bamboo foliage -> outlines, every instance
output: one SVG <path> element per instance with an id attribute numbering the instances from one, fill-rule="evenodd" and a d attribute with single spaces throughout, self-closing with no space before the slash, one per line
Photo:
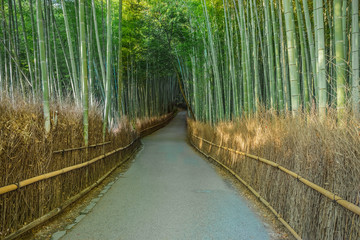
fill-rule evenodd
<path id="1" fill-rule="evenodd" d="M 318 113 L 320 118 L 325 119 L 328 107 L 337 108 L 339 121 L 349 102 L 355 116 L 359 110 L 359 48 L 358 1 L 286 0 L 194 0 L 172 1 L 168 0 L 122 1 L 105 1 L 93 0 L 83 2 L 62 0 L 57 3 L 49 0 L 43 1 L 34 10 L 33 1 L 1 0 L 0 63 L 0 90 L 15 100 L 16 91 L 26 98 L 35 100 L 39 94 L 43 94 L 44 103 L 61 102 L 68 96 L 83 109 L 85 126 L 87 108 L 99 103 L 104 109 L 104 132 L 111 128 L 116 120 L 126 115 L 133 119 L 144 116 L 158 115 L 174 102 L 187 100 L 197 119 L 214 123 L 257 114 L 261 108 L 270 109 L 275 113 L 284 114 L 289 111 L 295 114 L 312 109 Z M 39 6 L 43 11 L 41 20 L 37 15 Z M 38 31 L 42 20 L 43 37 Z M 184 98 L 180 92 L 183 87 Z M 177 73 L 181 80 L 179 85 Z"/>
<path id="2" fill-rule="evenodd" d="M 339 121 L 350 100 L 353 104 L 352 110 L 356 114 L 359 103 L 358 80 L 352 81 L 358 75 L 358 19 L 354 9 L 358 10 L 357 1 L 351 1 L 352 7 L 348 6 L 349 1 L 330 1 L 314 0 L 310 6 L 307 0 L 273 0 L 261 1 L 233 0 L 191 1 L 184 1 L 190 13 L 191 21 L 198 24 L 191 24 L 194 34 L 194 41 L 201 47 L 193 48 L 192 52 L 184 51 L 178 56 L 189 63 L 183 66 L 185 72 L 204 73 L 200 75 L 194 74 L 186 78 L 191 84 L 184 83 L 190 102 L 204 102 L 209 103 L 210 99 L 214 100 L 213 107 L 207 106 L 207 111 L 200 111 L 202 104 L 194 104 L 196 115 L 205 121 L 213 122 L 233 119 L 238 116 L 248 116 L 258 111 L 260 105 L 273 110 L 279 114 L 289 110 L 295 115 L 299 112 L 313 109 L 317 111 L 321 119 L 325 119 L 328 107 L 337 107 Z M 348 47 L 350 32 L 352 37 L 351 55 Z M 197 60 L 205 62 L 203 66 L 194 63 L 195 55 Z M 351 81 L 351 95 L 346 92 Z M 353 12 L 351 18 L 350 8 Z"/>
<path id="3" fill-rule="evenodd" d="M 19 94 L 35 103 L 42 94 L 46 132 L 50 132 L 50 105 L 55 104 L 62 104 L 68 98 L 78 106 L 83 113 L 84 137 L 85 146 L 88 142 L 88 131 L 89 127 L 88 114 L 90 107 L 99 105 L 104 107 L 104 121 L 103 132 L 108 136 L 108 130 L 113 127 L 120 118 L 126 115 L 133 121 L 138 118 L 158 116 L 171 110 L 176 100 L 180 103 L 179 88 L 176 83 L 177 79 L 173 69 L 164 71 L 163 60 L 158 53 L 158 49 L 152 49 L 152 46 L 161 46 L 160 42 L 165 38 L 154 38 L 155 21 L 150 19 L 148 28 L 141 28 L 142 22 L 149 5 L 144 2 L 132 3 L 128 1 L 122 2 L 107 1 L 107 8 L 103 9 L 103 1 L 96 0 L 88 1 L 83 0 L 71 1 L 66 0 L 56 1 L 47 0 L 40 1 L 0 0 L 0 97 L 9 96 L 14 102 Z M 153 66 L 145 76 L 144 65 L 145 61 Z M 168 58 L 172 54 L 167 50 L 161 53 Z M 123 8 L 127 10 L 124 19 L 122 12 Z M 118 15 L 112 13 L 118 9 Z M 123 39 L 123 32 L 127 33 Z M 152 43 L 147 39 L 154 39 Z"/>

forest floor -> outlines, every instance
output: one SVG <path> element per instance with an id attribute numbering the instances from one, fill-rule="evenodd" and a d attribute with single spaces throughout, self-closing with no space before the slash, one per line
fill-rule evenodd
<path id="1" fill-rule="evenodd" d="M 96 202 L 88 213 L 80 214 L 84 207 L 70 211 L 72 216 L 62 216 L 68 220 L 66 225 L 61 219 L 57 231 L 52 238 L 57 240 L 60 236 L 64 239 L 262 239 L 288 239 L 289 237 L 278 221 L 240 184 L 225 172 L 216 166 L 211 164 L 187 144 L 185 113 L 181 112 L 177 117 L 164 128 L 143 139 L 143 149 L 132 162 L 130 168 L 125 172 L 120 173 L 120 177 L 116 178 L 108 184 L 103 186 L 106 191 L 100 199 L 93 194 L 93 200 L 89 199 L 82 204 L 89 206 L 97 198 Z M 47 234 L 43 235 L 44 239 L 51 237 Z M 73 216 L 77 212 L 81 215 Z"/>

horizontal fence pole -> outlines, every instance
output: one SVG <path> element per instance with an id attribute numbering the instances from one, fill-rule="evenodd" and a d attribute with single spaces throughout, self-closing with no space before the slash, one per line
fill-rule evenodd
<path id="1" fill-rule="evenodd" d="M 132 142 L 127 145 L 123 147 L 118 148 L 105 154 L 101 155 L 86 162 L 68 167 L 55 171 L 48 173 L 35 177 L 21 181 L 17 183 L 8 185 L 0 188 L 0 195 L 19 189 L 37 182 L 57 176 L 90 165 L 115 153 L 126 149 L 133 145 L 137 141 L 142 137 L 138 136 Z M 125 160 L 115 166 L 107 173 L 99 179 L 93 184 L 80 192 L 76 195 L 65 201 L 61 206 L 56 208 L 32 222 L 24 226 L 20 229 L 13 233 L 5 237 L 5 240 L 14 239 L 20 236 L 24 233 L 37 226 L 44 223 L 48 220 L 56 215 L 71 204 L 76 201 L 87 193 L 95 187 L 113 172 L 117 168 L 131 158 L 131 156 Z M 77 148 L 59 150 L 52 153 L 54 154 L 61 153 L 75 150 L 79 150 L 89 148 L 106 145 L 111 143 L 111 141 Z M 163 121 L 157 124 L 142 130 L 139 132 L 141 133 L 153 128 L 157 127 L 167 122 L 174 116 L 176 112 L 174 112 Z"/>
<path id="2" fill-rule="evenodd" d="M 135 138 L 131 143 L 124 147 L 119 148 L 109 152 L 103 155 L 101 155 L 93 159 L 83 163 L 64 168 L 59 170 L 44 174 L 28 179 L 12 184 L 6 186 L 0 187 L 0 195 L 13 191 L 43 180 L 51 178 L 83 167 L 90 165 L 115 153 L 123 150 L 129 147 L 137 141 L 140 137 Z M 175 112 L 170 115 L 170 116 L 160 123 L 145 129 L 140 132 L 143 132 L 161 125 L 168 121 L 169 121 L 170 118 L 174 116 Z M 60 150 L 52 153 L 60 153 L 65 151 L 69 151 L 87 148 L 85 147 L 79 147 L 81 148 Z M 105 142 L 99 144 L 91 145 L 91 147 L 99 146 L 104 145 L 111 143 L 112 142 Z"/>
<path id="3" fill-rule="evenodd" d="M 55 154 L 67 152 L 71 151 L 80 150 L 88 148 L 94 148 L 94 147 L 106 145 L 111 143 L 111 141 L 110 141 L 108 142 L 107 142 L 96 144 L 91 145 L 87 146 L 78 147 L 76 148 L 72 148 L 60 150 L 54 151 L 53 154 Z"/>
<path id="4" fill-rule="evenodd" d="M 147 128 L 140 131 L 140 133 L 142 133 L 146 131 L 159 126 L 165 123 L 171 119 L 175 114 L 175 112 L 172 113 L 172 114 L 163 121 L 157 124 Z"/>
<path id="5" fill-rule="evenodd" d="M 8 185 L 0 188 L 0 195 L 22 188 L 31 184 L 63 174 L 92 164 L 113 154 L 128 148 L 134 144 L 139 138 L 136 138 L 129 144 L 99 156 L 88 161 L 83 163 L 64 168 L 59 170 L 44 174 L 28 179 L 21 181 L 17 183 Z"/>
<path id="6" fill-rule="evenodd" d="M 271 206 L 269 202 L 268 202 L 254 189 L 231 169 L 221 162 L 213 157 L 207 154 L 201 150 L 191 141 L 191 144 L 201 153 L 208 158 L 212 159 L 228 171 L 234 176 L 244 185 L 264 204 L 276 217 L 291 233 L 295 238 L 295 239 L 300 240 L 302 239 L 294 229 L 287 223 L 275 209 Z"/>
<path id="7" fill-rule="evenodd" d="M 5 237 L 5 240 L 10 240 L 15 239 L 22 235 L 24 233 L 37 226 L 44 223 L 61 212 L 71 204 L 73 203 L 82 197 L 90 191 L 97 186 L 116 169 L 123 164 L 129 160 L 133 156 L 130 156 L 126 158 L 126 159 L 115 166 L 112 169 L 99 179 L 93 184 L 80 192 L 76 195 L 65 201 L 61 206 L 54 209 L 39 218 L 28 224 L 24 226 L 15 232 Z"/>
<path id="8" fill-rule="evenodd" d="M 100 143 L 87 146 L 84 146 L 73 148 L 64 149 L 53 151 L 53 154 L 57 154 L 67 152 L 73 151 L 86 149 L 88 148 L 92 148 L 100 146 L 107 145 L 111 143 L 111 141 L 107 141 L 109 142 Z M 140 131 L 141 133 L 153 128 L 154 128 L 163 124 L 171 118 L 175 113 L 173 112 L 170 116 L 163 121 L 158 124 L 149 127 Z"/>
<path id="9" fill-rule="evenodd" d="M 287 174 L 300 181 L 309 187 L 333 201 L 342 206 L 348 210 L 360 216 L 360 207 L 350 202 L 331 192 L 312 182 L 306 179 L 294 172 L 274 162 L 257 156 L 242 152 L 226 147 L 213 143 L 209 141 L 198 136 L 192 134 L 192 136 L 209 144 L 210 145 L 227 150 L 228 151 L 254 159 L 264 163 L 273 167 L 277 168 Z"/>

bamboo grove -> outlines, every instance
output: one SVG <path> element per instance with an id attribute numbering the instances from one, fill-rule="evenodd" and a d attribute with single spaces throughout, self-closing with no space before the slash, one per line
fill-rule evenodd
<path id="1" fill-rule="evenodd" d="M 155 38 L 152 29 L 155 23 L 151 22 L 146 23 L 142 13 L 150 9 L 150 5 L 136 1 L 90 0 L 0 0 L 1 21 L 0 42 L 0 98 L 8 97 L 15 101 L 19 96 L 34 102 L 41 100 L 43 104 L 46 131 L 50 132 L 51 104 L 71 101 L 83 111 L 84 135 L 85 144 L 88 144 L 88 111 L 91 106 L 102 106 L 103 110 L 104 124 L 103 129 L 104 137 L 109 126 L 126 115 L 130 120 L 143 117 L 157 116 L 169 111 L 179 93 L 176 75 L 167 65 L 168 50 L 162 51 L 160 55 L 158 50 L 161 46 L 161 40 Z"/>
<path id="2" fill-rule="evenodd" d="M 289 112 L 296 116 L 299 112 L 316 112 L 322 120 L 331 108 L 336 109 L 340 122 L 345 112 L 351 111 L 355 116 L 359 116 L 359 7 L 358 0 L 130 0 L 117 1 L 109 0 L 1 0 L 0 63 L 0 96 L 6 95 L 14 98 L 17 92 L 30 101 L 36 101 L 42 95 L 47 132 L 49 129 L 49 103 L 65 101 L 70 98 L 76 105 L 81 106 L 84 113 L 84 129 L 86 141 L 88 107 L 99 104 L 104 108 L 104 133 L 113 119 L 126 115 L 132 119 L 143 116 L 158 115 L 167 111 L 170 104 L 180 97 L 181 92 L 191 114 L 195 119 L 213 123 L 235 119 L 242 116 L 252 116 L 264 108 L 282 114 Z"/>
<path id="3" fill-rule="evenodd" d="M 345 111 L 350 111 L 357 117 L 359 113 L 359 8 L 358 0 L 200 0 L 183 2 L 182 5 L 188 9 L 189 19 L 190 35 L 194 42 L 192 46 L 180 60 L 185 87 L 197 119 L 213 123 L 256 114 L 262 107 L 280 113 L 291 112 L 295 115 L 300 112 L 316 111 L 321 119 L 325 118 L 330 107 L 336 109 L 340 122 Z"/>

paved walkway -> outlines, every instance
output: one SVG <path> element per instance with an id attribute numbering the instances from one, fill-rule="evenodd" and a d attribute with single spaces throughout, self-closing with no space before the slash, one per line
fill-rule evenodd
<path id="1" fill-rule="evenodd" d="M 268 233 L 263 224 L 248 207 L 246 203 L 229 183 L 216 173 L 212 166 L 192 149 L 186 142 L 185 112 L 177 115 L 174 120 L 164 128 L 143 139 L 144 149 L 137 155 L 136 160 L 122 178 L 115 182 L 110 189 L 100 200 L 90 213 L 65 235 L 62 239 L 97 239 L 101 240 L 120 239 L 129 240 L 172 239 L 257 239 L 262 240 L 269 239 Z"/>

